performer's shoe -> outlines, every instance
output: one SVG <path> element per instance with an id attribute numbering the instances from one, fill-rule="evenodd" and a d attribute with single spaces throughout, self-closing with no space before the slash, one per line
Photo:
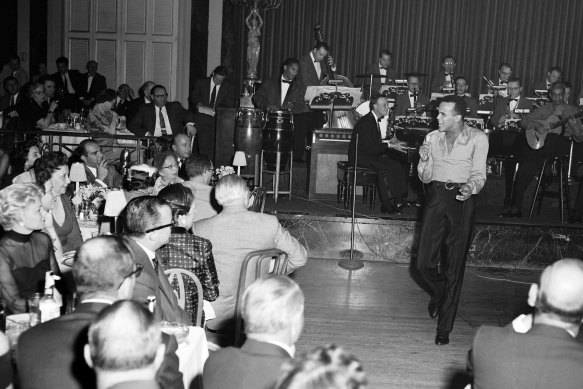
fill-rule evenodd
<path id="1" fill-rule="evenodd" d="M 441 332 L 442 331 L 438 331 L 436 336 L 435 339 L 435 344 L 438 345 L 445 345 L 449 344 L 449 332 L 445 331 Z"/>
<path id="2" fill-rule="evenodd" d="M 439 313 L 440 307 L 440 305 L 437 300 L 431 299 L 428 306 L 428 310 L 429 316 L 433 319 L 437 317 Z"/>
<path id="3" fill-rule="evenodd" d="M 502 218 L 520 218 L 522 217 L 522 213 L 520 211 L 516 212 L 512 212 L 512 210 L 508 210 L 499 214 L 499 217 Z"/>

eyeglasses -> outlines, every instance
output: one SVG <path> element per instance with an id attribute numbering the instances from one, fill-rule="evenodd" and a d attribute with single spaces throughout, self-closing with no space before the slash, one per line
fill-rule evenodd
<path id="1" fill-rule="evenodd" d="M 179 166 L 179 164 L 177 163 L 172 163 L 174 164 L 165 165 L 167 166 L 162 166 L 162 169 L 168 168 L 169 169 L 173 167 L 174 167 L 178 168 Z"/>
<path id="2" fill-rule="evenodd" d="M 141 272 L 142 272 L 143 266 L 142 264 L 136 264 L 134 270 L 125 276 L 118 287 L 118 289 L 120 288 L 123 283 L 124 280 L 131 277 L 131 276 L 135 275 L 136 278 L 140 276 Z"/>
<path id="3" fill-rule="evenodd" d="M 159 94 L 157 95 L 151 95 L 154 97 L 161 98 L 169 96 L 166 94 Z"/>
<path id="4" fill-rule="evenodd" d="M 175 224 L 176 223 L 172 222 L 168 224 L 167 224 L 152 228 L 145 230 L 144 233 L 147 233 L 163 229 L 165 228 L 174 226 Z"/>
<path id="5" fill-rule="evenodd" d="M 46 93 L 43 91 L 34 91 L 33 93 L 37 95 L 43 95 Z"/>

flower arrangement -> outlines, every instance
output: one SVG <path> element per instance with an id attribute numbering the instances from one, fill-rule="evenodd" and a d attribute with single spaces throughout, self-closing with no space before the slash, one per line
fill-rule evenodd
<path id="1" fill-rule="evenodd" d="M 218 181 L 221 178 L 227 175 L 234 174 L 236 174 L 235 169 L 231 166 L 219 166 L 221 167 L 215 169 L 211 180 L 211 185 L 215 185 Z"/>
<path id="2" fill-rule="evenodd" d="M 83 216 L 83 218 L 96 219 L 98 214 L 102 212 L 105 204 L 106 191 L 105 188 L 104 188 L 90 184 L 84 186 L 80 186 L 79 190 L 75 192 L 72 202 L 76 207 L 78 209 L 79 217 Z"/>

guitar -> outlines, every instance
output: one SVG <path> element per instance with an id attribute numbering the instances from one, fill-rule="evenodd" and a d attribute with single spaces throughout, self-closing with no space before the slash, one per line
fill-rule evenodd
<path id="1" fill-rule="evenodd" d="M 543 131 L 539 133 L 536 129 L 527 129 L 525 132 L 526 139 L 529 146 L 533 149 L 537 150 L 543 147 L 546 137 L 552 130 L 556 128 L 561 127 L 567 123 L 570 119 L 574 119 L 583 116 L 583 111 L 582 111 L 561 120 L 558 116 L 554 115 L 549 116 L 546 120 L 533 120 L 534 123 L 540 124 L 539 130 L 543 128 Z"/>

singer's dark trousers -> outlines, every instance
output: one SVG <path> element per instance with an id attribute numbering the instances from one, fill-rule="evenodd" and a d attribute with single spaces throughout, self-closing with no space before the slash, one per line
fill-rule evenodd
<path id="1" fill-rule="evenodd" d="M 456 195 L 459 195 L 459 189 L 448 190 L 432 183 L 427 186 L 428 190 L 428 200 L 425 207 L 417 257 L 417 268 L 430 289 L 432 301 L 440 303 L 437 328 L 437 332 L 452 331 L 463 280 L 467 255 L 472 239 L 475 220 L 475 195 L 464 201 L 456 200 Z"/>

